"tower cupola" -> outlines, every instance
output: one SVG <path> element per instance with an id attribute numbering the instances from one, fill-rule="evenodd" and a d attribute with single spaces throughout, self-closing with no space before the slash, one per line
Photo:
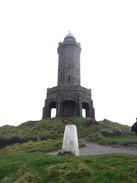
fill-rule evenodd
<path id="1" fill-rule="evenodd" d="M 69 33 L 65 36 L 64 41 L 66 40 L 70 41 L 75 40 L 75 37 L 71 34 L 70 30 Z"/>

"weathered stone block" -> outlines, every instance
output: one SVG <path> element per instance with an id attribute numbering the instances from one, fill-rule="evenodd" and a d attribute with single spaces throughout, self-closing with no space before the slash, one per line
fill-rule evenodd
<path id="1" fill-rule="evenodd" d="M 114 136 L 115 135 L 113 131 L 111 130 L 108 131 L 108 136 Z"/>
<path id="2" fill-rule="evenodd" d="M 128 129 L 126 129 L 127 133 L 127 135 L 132 135 L 132 132 Z"/>
<path id="3" fill-rule="evenodd" d="M 121 136 L 122 134 L 122 130 L 118 128 L 114 129 L 113 128 L 113 132 L 115 133 L 115 135 Z"/>
<path id="4" fill-rule="evenodd" d="M 36 136 L 32 134 L 27 134 L 26 137 L 27 141 L 32 140 L 32 141 L 36 141 L 37 140 L 37 136 Z"/>
<path id="5" fill-rule="evenodd" d="M 105 129 L 100 129 L 100 131 L 104 136 L 108 136 L 109 134 L 108 135 L 108 130 L 104 128 Z"/>
<path id="6" fill-rule="evenodd" d="M 42 140 L 46 139 L 46 135 L 45 134 L 41 134 L 40 133 L 39 138 Z"/>

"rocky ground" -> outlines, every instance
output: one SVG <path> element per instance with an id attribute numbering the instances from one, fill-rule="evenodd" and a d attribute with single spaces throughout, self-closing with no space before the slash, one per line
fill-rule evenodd
<path id="1" fill-rule="evenodd" d="M 79 140 L 84 143 L 86 144 L 86 146 L 81 148 L 80 149 L 80 155 L 83 156 L 93 155 L 106 154 L 117 153 L 121 153 L 132 154 L 137 155 L 137 147 L 134 147 L 134 145 L 129 146 L 131 147 L 127 146 L 129 147 L 115 146 L 116 147 L 110 146 L 106 146 L 100 145 L 96 143 L 86 141 L 86 140 L 85 136 L 84 138 L 80 138 Z M 50 152 L 46 154 L 53 155 L 57 155 L 58 151 L 53 151 L 55 152 Z"/>

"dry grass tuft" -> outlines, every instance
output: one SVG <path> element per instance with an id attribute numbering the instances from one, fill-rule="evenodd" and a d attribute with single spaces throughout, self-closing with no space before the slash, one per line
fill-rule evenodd
<path id="1" fill-rule="evenodd" d="M 61 170 L 64 169 L 66 165 L 64 164 L 56 164 L 58 165 L 51 166 L 48 171 L 48 176 L 51 177 L 55 176 L 57 174 L 61 175 L 65 174 L 65 172 Z"/>

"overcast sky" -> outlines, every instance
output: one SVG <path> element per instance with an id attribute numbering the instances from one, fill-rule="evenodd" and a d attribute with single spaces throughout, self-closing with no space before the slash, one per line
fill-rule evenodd
<path id="1" fill-rule="evenodd" d="M 47 89 L 57 85 L 58 56 L 57 51 L 58 43 L 63 41 L 69 30 L 75 37 L 77 41 L 81 43 L 82 50 L 81 55 L 81 85 L 87 88 L 91 88 L 93 103 L 95 110 L 96 120 L 108 119 L 114 122 L 130 125 L 134 123 L 137 116 L 137 27 L 137 0 L 68 0 L 8 0 L 0 0 L 0 127 L 7 124 L 16 126 L 29 120 L 40 120 L 42 117 L 42 110 L 46 96 Z"/>

